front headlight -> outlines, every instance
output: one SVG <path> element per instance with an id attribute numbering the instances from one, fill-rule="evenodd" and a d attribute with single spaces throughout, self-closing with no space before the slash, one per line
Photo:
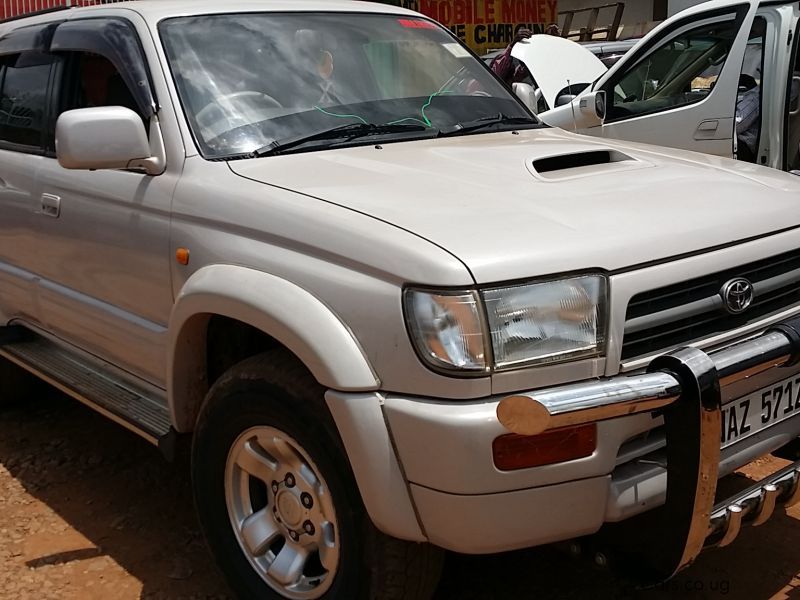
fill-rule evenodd
<path id="1" fill-rule="evenodd" d="M 498 370 L 530 365 L 562 362 L 604 355 L 605 350 L 606 278 L 593 275 L 485 290 L 479 293 L 472 291 L 440 292 L 410 289 L 405 292 L 405 309 L 411 337 L 420 356 L 431 366 L 452 371 L 480 373 L 488 371 L 490 366 Z M 490 347 L 493 359 L 488 356 Z"/>
<path id="2" fill-rule="evenodd" d="M 606 279 L 600 276 L 584 276 L 573 278 L 483 291 L 492 342 L 495 368 L 505 368 L 531 364 L 552 363 L 598 356 L 605 352 Z"/>
<path id="3" fill-rule="evenodd" d="M 410 289 L 405 292 L 405 306 L 410 333 L 418 352 L 430 365 L 441 369 L 478 372 L 487 370 L 484 330 L 477 293 L 473 291 L 453 292 L 432 292 Z"/>

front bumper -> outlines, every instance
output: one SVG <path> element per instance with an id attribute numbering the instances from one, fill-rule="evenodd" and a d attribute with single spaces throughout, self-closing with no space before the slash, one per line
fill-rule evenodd
<path id="1" fill-rule="evenodd" d="M 609 484 L 609 475 L 553 485 L 493 494 L 455 495 L 412 484 L 410 488 L 419 514 L 430 542 L 444 548 L 475 554 L 486 554 L 522 548 L 575 538 L 594 533 L 603 522 L 604 503 L 591 500 L 605 497 Z"/>
<path id="2" fill-rule="evenodd" d="M 728 545 L 736 538 L 743 522 L 760 525 L 770 517 L 778 503 L 794 504 L 800 497 L 800 461 L 775 475 L 767 478 L 743 493 L 715 504 L 720 461 L 721 388 L 767 371 L 796 363 L 800 357 L 800 318 L 770 327 L 763 335 L 708 354 L 693 348 L 685 348 L 657 358 L 649 365 L 647 373 L 584 384 L 570 385 L 507 397 L 498 404 L 497 417 L 512 433 L 534 435 L 548 429 L 606 420 L 621 416 L 656 411 L 663 412 L 667 480 L 665 501 L 656 519 L 650 518 L 649 529 L 636 531 L 632 527 L 619 528 L 621 551 L 635 557 L 650 579 L 666 579 L 693 562 L 704 547 Z"/>
<path id="3" fill-rule="evenodd" d="M 721 387 L 773 369 L 796 363 L 800 357 L 800 318 L 770 327 L 763 335 L 709 354 L 689 347 L 654 359 L 645 374 L 629 377 L 618 377 L 584 386 L 571 385 L 505 398 L 498 406 L 498 418 L 511 431 L 525 435 L 534 435 L 549 428 L 573 425 L 655 410 L 664 411 L 667 482 L 665 502 L 656 519 L 649 518 L 650 528 L 636 532 L 630 527 L 618 529 L 621 539 L 616 541 L 629 556 L 636 556 L 639 567 L 646 570 L 648 579 L 664 580 L 691 563 L 705 546 L 729 544 L 735 539 L 745 518 L 755 526 L 765 522 L 772 514 L 777 503 L 794 504 L 800 496 L 800 462 L 758 483 L 744 493 L 714 504 L 720 465 Z M 658 544 L 648 544 L 643 538 L 657 538 Z"/>
<path id="4" fill-rule="evenodd" d="M 751 383 L 757 388 L 800 370 L 793 362 L 800 351 L 800 321 L 780 325 L 757 337 L 708 354 L 696 349 L 683 349 L 655 360 L 647 373 L 615 377 L 488 400 L 453 403 L 426 399 L 376 395 L 374 404 L 380 406 L 397 467 L 406 484 L 405 496 L 396 484 L 390 498 L 378 488 L 365 489 L 362 470 L 379 469 L 384 465 L 363 457 L 371 443 L 361 443 L 362 454 L 353 467 L 367 505 L 383 509 L 386 532 L 408 539 L 425 539 L 451 550 L 474 553 L 500 551 L 582 536 L 594 532 L 610 521 L 632 522 L 629 517 L 645 511 L 663 514 L 648 540 L 661 549 L 651 560 L 657 578 L 666 578 L 690 562 L 706 544 L 729 543 L 737 529 L 737 520 L 761 522 L 777 503 L 797 499 L 798 477 L 794 466 L 776 482 L 765 481 L 746 498 L 735 498 L 714 508 L 717 477 L 800 436 L 800 420 L 796 417 L 773 426 L 757 436 L 719 452 L 721 398 Z M 510 431 L 524 435 L 582 422 L 598 422 L 598 448 L 594 455 L 581 460 L 504 473 L 493 467 L 490 441 Z M 668 467 L 637 464 L 626 459 L 624 442 L 656 427 L 663 419 Z M 420 527 L 408 536 L 388 522 L 393 510 L 408 516 L 407 501 L 412 505 Z M 338 402 L 331 396 L 328 403 L 340 425 Z M 377 419 L 360 434 L 366 437 L 376 434 Z M 369 404 L 362 398 L 347 401 L 362 410 Z M 352 431 L 343 437 L 352 461 L 351 441 Z M 648 510 L 664 503 L 658 511 Z"/>

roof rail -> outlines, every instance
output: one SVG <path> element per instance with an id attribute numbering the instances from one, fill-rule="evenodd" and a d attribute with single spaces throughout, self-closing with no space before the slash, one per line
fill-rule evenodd
<path id="1" fill-rule="evenodd" d="M 13 21 L 33 16 L 66 10 L 72 8 L 72 6 L 62 5 L 30 12 L 13 16 L 0 20 L 0 23 L 4 23 Z"/>

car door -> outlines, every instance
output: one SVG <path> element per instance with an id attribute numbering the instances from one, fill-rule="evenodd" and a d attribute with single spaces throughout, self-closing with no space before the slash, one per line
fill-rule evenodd
<path id="1" fill-rule="evenodd" d="M 786 24 L 784 28 L 794 32 L 786 73 L 787 82 L 785 94 L 780 100 L 783 108 L 783 123 L 779 130 L 782 139 L 778 141 L 777 145 L 782 151 L 780 166 L 786 171 L 800 171 L 800 35 L 797 35 L 797 29 L 800 24 L 800 9 L 794 4 L 792 14 L 785 17 Z"/>
<path id="2" fill-rule="evenodd" d="M 38 254 L 40 247 L 35 229 L 40 213 L 44 210 L 41 186 L 35 175 L 44 160 L 48 111 L 47 93 L 51 83 L 57 59 L 43 52 L 42 40 L 49 25 L 27 26 L 5 34 L 0 43 L 0 326 L 5 325 L 15 318 L 36 325 L 40 324 L 40 315 L 36 292 Z"/>
<path id="3" fill-rule="evenodd" d="M 758 5 L 755 1 L 706 10 L 693 10 L 689 15 L 671 19 L 647 37 L 605 75 L 594 87 L 606 93 L 606 115 L 600 130 L 590 132 L 606 137 L 645 142 L 725 156 L 733 156 L 735 133 L 735 114 L 740 74 L 748 39 Z"/>
<path id="4" fill-rule="evenodd" d="M 759 5 L 758 0 L 739 2 L 731 0 L 727 2 L 714 2 L 709 9 L 701 4 L 668 19 L 646 36 L 587 90 L 572 102 L 539 115 L 547 124 L 592 135 L 651 143 L 732 157 L 734 150 L 735 115 L 740 71 L 753 21 Z M 586 108 L 595 106 L 595 101 L 586 96 L 599 96 L 604 93 L 602 114 Z"/>
<path id="5" fill-rule="evenodd" d="M 169 210 L 177 176 L 171 170 L 155 176 L 132 170 L 69 170 L 61 167 L 52 151 L 36 170 L 42 197 L 53 207 L 36 215 L 36 233 L 40 244 L 35 272 L 40 279 L 39 288 L 41 318 L 49 332 L 156 386 L 164 386 L 166 365 L 166 328 L 173 300 L 170 281 Z M 98 18 L 82 21 L 72 20 L 56 28 L 50 51 L 61 59 L 63 65 L 56 86 L 58 112 L 69 109 L 114 105 L 135 109 L 150 128 L 151 138 L 157 131 L 152 100 L 142 100 L 143 89 L 149 85 L 145 59 L 134 27 L 124 19 Z"/>

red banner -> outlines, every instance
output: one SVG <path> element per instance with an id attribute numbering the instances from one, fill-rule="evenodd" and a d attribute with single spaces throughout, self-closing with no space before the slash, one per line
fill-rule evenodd
<path id="1" fill-rule="evenodd" d="M 512 39 L 519 28 L 530 28 L 535 33 L 543 33 L 548 24 L 557 23 L 557 0 L 400 0 L 399 4 L 403 7 L 418 11 L 438 21 L 448 28 L 478 54 L 494 48 L 504 48 Z"/>

